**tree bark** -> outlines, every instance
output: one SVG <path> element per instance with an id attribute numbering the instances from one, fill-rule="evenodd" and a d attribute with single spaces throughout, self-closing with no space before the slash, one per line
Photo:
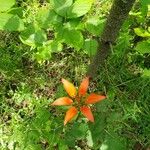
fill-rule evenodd
<path id="1" fill-rule="evenodd" d="M 124 22 L 128 16 L 129 12 L 132 8 L 133 4 L 134 4 L 135 0 L 114 0 L 113 4 L 111 8 L 110 13 L 108 17 L 102 34 L 101 37 L 98 42 L 99 42 L 99 46 L 97 52 L 88 68 L 87 75 L 91 77 L 92 78 L 96 75 L 99 68 L 100 67 L 103 65 L 104 61 L 108 56 L 110 54 L 111 44 L 112 46 L 115 42 L 119 33 L 119 31 L 121 28 Z"/>

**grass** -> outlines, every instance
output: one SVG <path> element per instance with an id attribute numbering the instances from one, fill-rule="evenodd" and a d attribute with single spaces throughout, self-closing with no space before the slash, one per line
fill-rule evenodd
<path id="1" fill-rule="evenodd" d="M 133 145 L 137 142 L 138 142 L 144 147 L 148 146 L 150 141 L 148 140 L 150 135 L 149 118 L 150 110 L 148 106 L 149 96 L 149 89 L 150 79 L 148 78 L 143 78 L 138 75 L 134 75 L 134 69 L 133 72 L 129 72 L 128 69 L 129 65 L 127 64 L 120 65 L 121 60 L 120 58 L 115 61 L 115 66 L 112 65 L 113 61 L 114 60 L 110 59 L 109 67 L 108 65 L 105 66 L 109 68 L 104 68 L 105 70 L 100 76 L 103 81 L 101 84 L 105 83 L 106 87 L 106 91 L 109 91 L 114 94 L 112 98 L 114 98 L 113 104 L 111 104 L 113 109 L 109 108 L 113 111 L 117 112 L 121 115 L 120 122 L 119 120 L 120 124 L 119 126 L 123 125 L 122 128 L 120 135 L 127 138 L 128 140 L 128 145 L 133 144 Z"/>
<path id="2" fill-rule="evenodd" d="M 64 150 L 72 150 L 76 149 L 91 150 L 133 150 L 143 149 L 148 150 L 150 147 L 150 109 L 149 104 L 150 90 L 150 78 L 142 74 L 143 68 L 147 67 L 148 70 L 149 64 L 148 59 L 150 55 L 145 56 L 139 55 L 134 49 L 133 45 L 134 41 L 132 28 L 130 33 L 122 31 L 116 45 L 112 48 L 112 53 L 100 69 L 96 78 L 90 83 L 89 92 L 94 92 L 98 93 L 102 92 L 107 95 L 107 99 L 99 103 L 92 107 L 95 118 L 95 122 L 94 124 L 87 122 L 87 120 L 80 115 L 65 127 L 63 125 L 63 120 L 67 107 L 56 107 L 49 106 L 55 99 L 66 95 L 66 94 L 61 83 L 61 77 L 71 81 L 78 87 L 85 74 L 91 59 L 82 51 L 76 51 L 73 49 L 65 47 L 62 52 L 52 55 L 51 59 L 39 65 L 33 58 L 33 52 L 28 46 L 21 44 L 18 38 L 18 33 L 0 32 L 0 103 L 0 149 L 5 150 L 12 150 L 16 149 L 23 150 L 49 150 L 53 149 Z M 104 15 L 110 6 L 107 2 L 103 1 L 101 9 L 98 11 L 93 13 L 101 14 L 103 10 L 105 10 Z M 29 22 L 33 19 L 30 11 L 32 5 L 29 2 L 21 4 L 25 7 L 28 6 L 29 15 L 27 15 Z M 98 2 L 97 8 L 102 4 Z M 34 10 L 38 11 L 36 5 L 35 6 Z M 38 4 L 36 0 L 34 4 Z"/>
<path id="3" fill-rule="evenodd" d="M 100 92 L 98 91 L 103 91 L 107 94 L 108 98 L 107 100 L 102 102 L 94 107 L 95 113 L 94 113 L 96 122 L 94 125 L 90 124 L 87 126 L 84 119 L 80 119 L 79 122 L 82 122 L 81 127 L 81 131 L 79 131 L 74 127 L 79 125 L 78 122 L 73 123 L 66 128 L 64 133 L 62 132 L 63 128 L 63 120 L 65 108 L 53 108 L 48 104 L 55 99 L 65 94 L 65 93 L 59 80 L 63 77 L 71 80 L 77 86 L 86 72 L 87 67 L 89 63 L 89 58 L 81 52 L 76 52 L 70 49 L 67 49 L 59 54 L 53 56 L 51 60 L 42 65 L 39 65 L 29 59 L 21 64 L 16 61 L 20 67 L 16 68 L 17 73 L 12 73 L 12 77 L 5 72 L 1 72 L 1 97 L 1 145 L 4 149 L 7 147 L 11 147 L 11 143 L 19 144 L 28 145 L 25 149 L 38 149 L 42 146 L 48 149 L 53 145 L 57 147 L 58 138 L 61 137 L 66 136 L 71 138 L 69 134 L 79 133 L 74 135 L 78 140 L 71 146 L 85 147 L 90 150 L 90 138 L 92 138 L 92 146 L 96 149 L 100 146 L 99 142 L 103 142 L 102 147 L 106 145 L 113 146 L 118 146 L 118 150 L 122 145 L 128 149 L 133 149 L 137 146 L 143 148 L 149 147 L 150 141 L 149 142 L 150 135 L 150 120 L 149 113 L 150 115 L 149 100 L 149 89 L 150 79 L 142 77 L 140 74 L 135 74 L 135 69 L 132 70 L 130 65 L 126 59 L 122 62 L 121 56 L 116 56 L 116 54 L 111 55 L 99 73 L 96 79 L 91 83 L 89 91 Z M 33 144 L 30 140 L 37 140 L 40 135 L 41 139 L 38 145 L 33 142 Z M 46 141 L 46 139 L 51 138 L 53 135 L 54 141 Z M 73 141 L 65 139 L 65 143 L 69 143 Z M 114 142 L 110 139 L 111 136 L 114 140 Z M 119 144 L 115 145 L 117 140 Z M 88 134 L 83 134 L 83 131 Z M 86 131 L 83 130 L 85 127 Z M 7 68 L 9 73 L 9 68 Z"/>

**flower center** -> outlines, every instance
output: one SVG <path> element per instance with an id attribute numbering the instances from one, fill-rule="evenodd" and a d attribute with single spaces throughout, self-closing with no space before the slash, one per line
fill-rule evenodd
<path id="1" fill-rule="evenodd" d="M 77 110 L 80 110 L 80 107 L 83 106 L 88 105 L 86 104 L 85 103 L 86 96 L 80 96 L 82 97 L 76 96 L 74 99 L 73 107 L 74 106 L 79 109 Z"/>

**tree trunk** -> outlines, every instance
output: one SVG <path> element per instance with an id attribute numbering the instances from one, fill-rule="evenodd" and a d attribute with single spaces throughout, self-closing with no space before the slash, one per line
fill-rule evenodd
<path id="1" fill-rule="evenodd" d="M 111 45 L 114 44 L 117 38 L 119 31 L 121 28 L 121 27 L 128 16 L 129 12 L 131 9 L 135 1 L 136 0 L 114 0 L 112 7 L 110 11 L 110 13 L 108 17 L 102 34 L 100 39 L 99 40 L 99 46 L 97 52 L 90 65 L 88 69 L 87 75 L 91 77 L 92 78 L 95 76 L 100 66 L 102 66 L 103 63 L 105 59 L 106 59 L 110 52 Z"/>

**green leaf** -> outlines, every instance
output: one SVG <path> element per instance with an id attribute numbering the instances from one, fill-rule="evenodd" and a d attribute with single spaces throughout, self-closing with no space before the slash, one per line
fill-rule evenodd
<path id="1" fill-rule="evenodd" d="M 47 42 L 45 46 L 53 53 L 54 51 L 56 53 L 62 51 L 63 45 L 59 42 L 54 40 L 50 40 L 48 41 Z"/>
<path id="2" fill-rule="evenodd" d="M 117 43 L 114 47 L 113 50 L 115 53 L 117 57 L 123 57 L 126 50 L 127 50 L 131 43 L 130 42 L 132 41 L 133 37 L 127 32 L 121 32 L 119 37 L 116 42 Z"/>
<path id="3" fill-rule="evenodd" d="M 83 49 L 85 53 L 89 55 L 90 56 L 91 56 L 95 55 L 98 47 L 98 42 L 96 40 L 90 39 L 86 39 L 84 43 Z"/>
<path id="4" fill-rule="evenodd" d="M 146 69 L 144 69 L 142 76 L 143 77 L 150 77 L 150 70 Z"/>
<path id="5" fill-rule="evenodd" d="M 90 146 L 92 146 L 92 148 L 97 149 L 99 149 L 100 143 L 100 141 L 102 141 L 105 135 L 105 130 L 104 130 L 106 126 L 106 121 L 105 123 L 106 117 L 106 113 L 102 113 L 98 112 L 100 113 L 94 114 L 95 122 L 93 123 L 89 123 L 89 131 L 87 132 L 87 136 L 86 138 L 89 143 L 86 143 Z"/>
<path id="6" fill-rule="evenodd" d="M 42 63 L 46 60 L 49 60 L 51 57 L 51 53 L 49 49 L 47 47 L 43 46 L 44 47 L 39 47 L 37 48 L 37 52 L 35 53 L 34 58 L 35 59 L 40 63 Z"/>
<path id="7" fill-rule="evenodd" d="M 65 142 L 66 142 L 68 146 L 73 147 L 75 146 L 75 142 L 76 140 L 85 139 L 88 129 L 88 124 L 86 123 L 77 122 L 73 124 L 70 130 L 68 127 L 66 130 L 65 136 L 64 134 Z"/>
<path id="8" fill-rule="evenodd" d="M 126 140 L 122 138 L 115 134 L 110 134 L 112 135 L 107 135 L 105 138 L 105 140 L 102 144 L 100 148 L 100 150 L 126 150 Z"/>
<path id="9" fill-rule="evenodd" d="M 9 13 L 12 14 L 17 15 L 21 18 L 23 18 L 23 10 L 24 12 L 23 8 L 19 7 L 14 8 L 10 9 Z"/>
<path id="10" fill-rule="evenodd" d="M 41 7 L 43 8 L 40 8 L 36 16 L 36 19 L 40 27 L 45 29 L 52 28 L 54 24 L 61 23 L 62 21 L 62 17 L 58 16 L 55 12 L 55 11 L 46 7 Z"/>
<path id="11" fill-rule="evenodd" d="M 105 22 L 105 19 L 101 19 L 97 17 L 91 17 L 93 18 L 89 18 L 86 22 L 86 25 L 85 26 L 88 31 L 93 34 L 99 36 L 103 30 Z"/>
<path id="12" fill-rule="evenodd" d="M 67 13 L 70 6 L 72 5 L 73 1 L 74 0 L 50 0 L 51 3 L 53 7 L 57 14 L 58 13 L 60 16 L 67 17 Z"/>
<path id="13" fill-rule="evenodd" d="M 146 41 L 138 42 L 137 46 L 135 48 L 138 52 L 142 54 L 146 53 L 150 53 L 150 40 L 148 40 Z"/>
<path id="14" fill-rule="evenodd" d="M 20 31 L 24 29 L 24 24 L 22 20 L 16 15 L 5 13 L 0 13 L 0 30 L 16 31 Z"/>
<path id="15" fill-rule="evenodd" d="M 54 52 L 56 53 L 62 51 L 63 45 L 59 42 L 51 40 L 48 41 L 44 44 L 46 45 L 37 48 L 37 52 L 35 53 L 34 58 L 40 63 L 44 62 L 45 60 L 49 60 L 51 57 L 51 53 L 55 53 Z"/>
<path id="16" fill-rule="evenodd" d="M 89 147 L 93 147 L 94 143 L 92 136 L 92 134 L 90 130 L 88 130 L 86 140 L 87 140 L 87 144 Z"/>
<path id="17" fill-rule="evenodd" d="M 148 0 L 140 0 L 141 5 L 141 9 L 140 7 L 143 17 L 146 17 L 147 14 L 149 10 L 148 11 L 148 6 L 150 3 L 150 1 Z"/>
<path id="18" fill-rule="evenodd" d="M 58 142 L 59 150 L 68 150 L 69 149 L 65 142 L 66 141 L 61 140 Z"/>
<path id="19" fill-rule="evenodd" d="M 69 18 L 76 18 L 80 17 L 84 15 L 90 10 L 92 5 L 94 1 L 95 0 L 76 0 L 73 4 L 73 0 L 50 0 L 51 3 L 55 11 L 61 16 Z"/>
<path id="20" fill-rule="evenodd" d="M 134 30 L 135 34 L 141 37 L 150 37 L 150 33 L 147 31 L 141 28 L 134 28 Z"/>
<path id="21" fill-rule="evenodd" d="M 84 15 L 90 10 L 92 5 L 94 1 L 95 0 L 76 0 L 74 4 L 70 7 L 67 13 L 67 17 L 70 18 L 75 18 L 80 17 Z"/>
<path id="22" fill-rule="evenodd" d="M 70 136 L 71 135 L 77 139 L 81 139 L 85 137 L 86 135 L 87 130 L 88 132 L 88 125 L 85 123 L 77 123 L 79 122 L 75 123 L 74 124 L 72 128 L 69 132 L 70 132 Z"/>
<path id="23" fill-rule="evenodd" d="M 60 28 L 58 31 L 58 33 L 56 35 L 57 40 L 59 40 L 67 44 L 72 47 L 79 49 L 83 46 L 83 36 L 81 32 L 77 30 L 65 28 Z"/>
<path id="24" fill-rule="evenodd" d="M 30 46 L 34 47 L 41 46 L 43 45 L 43 41 L 44 43 L 47 39 L 46 34 L 43 30 L 36 27 L 32 25 L 29 26 L 20 34 L 20 38 L 23 43 Z"/>
<path id="25" fill-rule="evenodd" d="M 79 18 L 75 18 L 77 19 L 70 19 L 69 22 L 65 23 L 65 25 L 64 25 L 66 28 L 79 30 L 83 30 L 84 29 L 84 25 Z"/>
<path id="26" fill-rule="evenodd" d="M 15 0 L 0 0 L 0 12 L 7 11 L 9 9 L 15 4 Z"/>

